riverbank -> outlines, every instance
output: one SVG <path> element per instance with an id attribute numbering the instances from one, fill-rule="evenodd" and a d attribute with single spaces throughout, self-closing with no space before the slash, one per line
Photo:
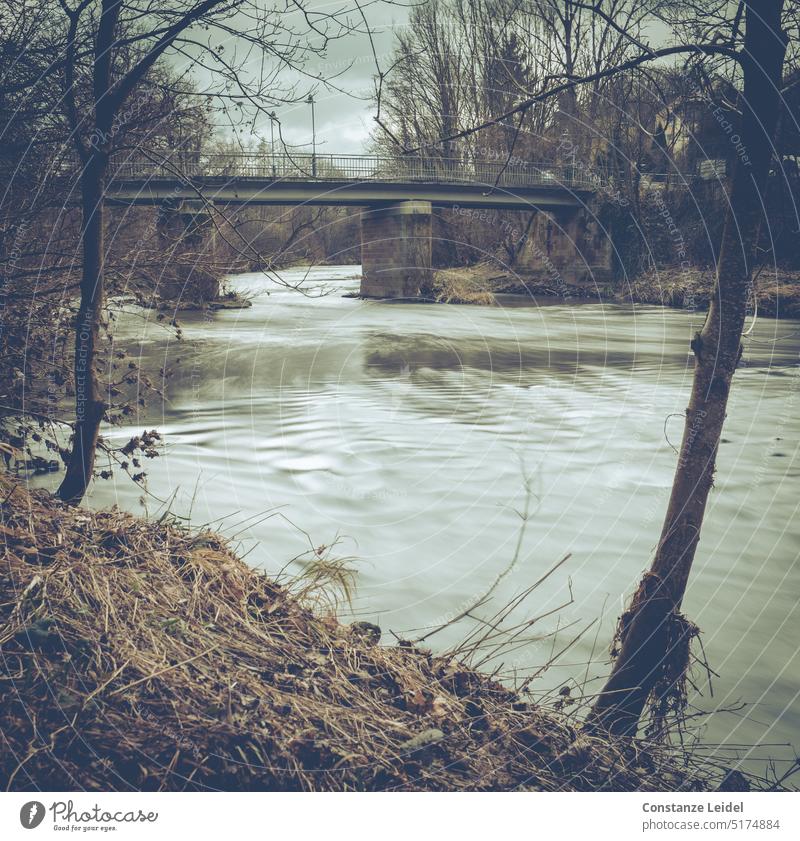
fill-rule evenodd
<path id="1" fill-rule="evenodd" d="M 451 655 L 436 656 L 410 643 L 379 645 L 380 630 L 366 623 L 341 625 L 325 605 L 341 576 L 322 561 L 312 576 L 279 583 L 248 567 L 219 534 L 185 529 L 167 517 L 152 523 L 118 511 L 94 512 L 62 506 L 42 490 L 29 493 L 22 483 L 0 474 L 4 571 L 0 601 L 0 634 L 6 675 L 0 686 L 4 748 L 0 755 L 0 779 L 11 790 L 209 790 L 710 790 L 716 788 L 726 769 L 699 772 L 695 763 L 682 765 L 673 752 L 584 735 L 567 716 L 535 705 L 489 677 L 464 667 Z"/>
<path id="2" fill-rule="evenodd" d="M 568 284 L 559 278 L 530 272 L 505 270 L 487 262 L 475 266 L 436 270 L 434 278 L 435 298 L 441 302 L 492 305 L 497 294 L 513 294 L 547 298 L 560 298 L 565 301 L 586 300 L 605 302 L 650 304 L 682 309 L 707 310 L 714 281 L 713 271 L 694 268 L 668 268 L 647 273 L 630 280 L 596 286 L 585 284 Z M 800 271 L 781 271 L 769 275 L 762 273 L 755 282 L 757 314 L 764 317 L 800 318 Z"/>
<path id="3" fill-rule="evenodd" d="M 670 268 L 641 275 L 627 283 L 622 283 L 614 293 L 613 299 L 622 302 L 646 303 L 667 306 L 672 308 L 705 310 L 708 306 L 714 283 L 714 274 L 712 270 Z M 754 307 L 751 303 L 751 314 L 771 318 L 800 318 L 800 271 L 779 270 L 771 273 L 763 272 L 758 275 L 754 284 L 755 294 Z"/>
<path id="4" fill-rule="evenodd" d="M 488 261 L 471 266 L 434 270 L 433 291 L 435 300 L 442 303 L 493 305 L 497 303 L 496 295 L 522 295 L 535 298 L 562 298 L 566 301 L 574 299 L 597 300 L 598 288 L 585 285 L 570 285 L 555 277 L 543 276 L 541 272 L 510 271 Z"/>

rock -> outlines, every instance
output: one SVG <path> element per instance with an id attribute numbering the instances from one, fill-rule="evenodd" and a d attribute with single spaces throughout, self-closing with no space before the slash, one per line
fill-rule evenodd
<path id="1" fill-rule="evenodd" d="M 382 631 L 380 627 L 374 624 L 364 621 L 353 622 L 349 627 L 352 633 L 362 638 L 365 643 L 372 645 L 379 643 L 382 635 Z"/>
<path id="2" fill-rule="evenodd" d="M 53 630 L 54 620 L 47 618 L 41 618 L 36 620 L 15 635 L 15 639 L 25 648 L 29 650 L 52 651 L 56 649 L 60 640 L 58 633 Z"/>
<path id="3" fill-rule="evenodd" d="M 420 715 L 424 713 L 429 709 L 430 701 L 424 692 L 418 688 L 411 695 L 406 701 L 406 709 L 410 712 Z"/>
<path id="4" fill-rule="evenodd" d="M 556 756 L 555 761 L 564 769 L 569 770 L 584 766 L 591 760 L 591 742 L 585 735 L 580 735 L 562 752 Z"/>
<path id="5" fill-rule="evenodd" d="M 411 753 L 431 746 L 440 742 L 446 737 L 442 730 L 431 728 L 423 731 L 400 745 L 399 748 L 402 753 Z"/>
<path id="6" fill-rule="evenodd" d="M 479 677 L 475 673 L 464 670 L 460 670 L 455 667 L 451 667 L 442 677 L 442 683 L 455 695 L 459 697 L 465 697 L 470 695 L 481 688 L 481 682 Z"/>
<path id="7" fill-rule="evenodd" d="M 449 707 L 447 699 L 444 696 L 440 695 L 434 698 L 431 705 L 431 714 L 436 718 L 443 719 L 449 715 Z"/>
<path id="8" fill-rule="evenodd" d="M 719 786 L 718 791 L 729 792 L 747 792 L 751 790 L 749 782 L 743 773 L 734 769 L 729 769 Z"/>
<path id="9" fill-rule="evenodd" d="M 551 740 L 548 735 L 535 725 L 531 725 L 514 733 L 514 737 L 517 742 L 523 746 L 525 750 L 533 752 L 537 754 L 548 754 L 552 753 Z"/>
<path id="10" fill-rule="evenodd" d="M 322 667 L 328 665 L 329 658 L 323 653 L 315 651 L 310 651 L 307 656 L 307 659 L 312 666 Z"/>

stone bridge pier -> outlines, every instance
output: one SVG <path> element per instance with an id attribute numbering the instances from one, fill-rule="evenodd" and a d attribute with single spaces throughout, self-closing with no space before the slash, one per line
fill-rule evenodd
<path id="1" fill-rule="evenodd" d="M 608 234 L 593 215 L 590 209 L 576 207 L 538 212 L 516 262 L 517 268 L 538 274 L 544 282 L 551 282 L 556 292 L 560 286 L 605 284 L 610 281 L 612 272 L 613 244 Z"/>
<path id="2" fill-rule="evenodd" d="M 191 200 L 175 198 L 163 202 L 159 208 L 156 228 L 159 249 L 166 254 L 166 262 L 158 278 L 158 293 L 161 298 L 190 304 L 203 303 L 213 300 L 219 296 L 219 283 L 215 266 L 216 230 L 209 208 L 203 200 Z"/>
<path id="3" fill-rule="evenodd" d="M 427 201 L 405 200 L 363 210 L 361 217 L 361 247 L 362 267 L 361 296 L 374 298 L 416 298 L 429 296 L 432 282 L 431 203 Z"/>
<path id="4" fill-rule="evenodd" d="M 431 203 L 427 201 L 404 200 L 363 210 L 361 217 L 362 296 L 372 298 L 416 299 L 430 297 L 432 280 Z M 563 294 L 571 286 L 604 284 L 611 280 L 613 246 L 608 234 L 593 216 L 590 209 L 575 206 L 538 211 L 517 257 L 516 268 L 550 285 L 556 294 Z"/>

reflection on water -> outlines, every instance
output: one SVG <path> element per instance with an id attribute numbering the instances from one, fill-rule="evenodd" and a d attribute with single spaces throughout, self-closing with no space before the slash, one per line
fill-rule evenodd
<path id="1" fill-rule="evenodd" d="M 139 319 L 121 327 L 120 341 L 140 344 L 144 367 L 172 367 L 165 405 L 154 407 L 131 428 L 159 426 L 166 434 L 166 456 L 150 465 L 149 490 L 163 500 L 178 491 L 173 507 L 191 512 L 193 522 L 220 521 L 243 542 L 253 563 L 275 571 L 314 544 L 340 539 L 340 552 L 358 557 L 358 595 L 354 610 L 396 632 L 440 623 L 474 601 L 509 564 L 519 534 L 525 475 L 530 476 L 531 512 L 519 561 L 496 587 L 496 608 L 569 552 L 572 558 L 536 592 L 530 612 L 543 613 L 568 600 L 571 579 L 574 601 L 545 631 L 579 622 L 559 636 L 558 647 L 602 612 L 589 677 L 604 674 L 603 657 L 623 596 L 632 590 L 653 552 L 671 481 L 690 380 L 688 342 L 703 317 L 684 312 L 595 304 L 498 307 L 427 306 L 361 301 L 340 296 L 359 282 L 350 267 L 313 270 L 314 282 L 327 283 L 330 294 L 312 299 L 271 287 L 258 275 L 240 276 L 235 284 L 255 295 L 252 309 L 183 317 L 186 339 L 178 344 L 153 324 L 143 332 Z M 712 716 L 706 738 L 713 742 L 789 742 L 800 720 L 797 697 L 798 639 L 797 516 L 798 438 L 797 362 L 800 342 L 793 322 L 760 320 L 749 343 L 733 394 L 712 498 L 685 610 L 703 628 L 705 649 L 717 673 L 714 696 L 695 699 L 705 709 L 729 707 L 740 699 L 749 702 L 745 711 Z M 543 680 L 542 687 L 583 675 L 595 641 L 594 627 Z M 91 503 L 139 509 L 139 490 L 122 481 L 95 485 Z M 524 668 L 547 661 L 553 640 L 509 654 L 504 668 Z M 464 633 L 457 627 L 435 638 L 444 646 Z M 284 516 L 263 519 L 276 506 Z M 125 439 L 131 429 L 111 433 Z"/>

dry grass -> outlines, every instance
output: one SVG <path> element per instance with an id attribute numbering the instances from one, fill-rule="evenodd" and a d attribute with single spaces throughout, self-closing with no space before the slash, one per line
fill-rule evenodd
<path id="1" fill-rule="evenodd" d="M 714 280 L 712 273 L 698 268 L 690 268 L 676 269 L 671 267 L 644 273 L 619 286 L 615 296 L 619 301 L 652 304 L 679 308 L 706 309 Z"/>
<path id="2" fill-rule="evenodd" d="M 565 301 L 597 298 L 597 291 L 593 284 L 579 283 L 567 283 L 547 271 L 530 269 L 520 266 L 510 269 L 490 259 L 472 266 L 447 269 L 437 269 L 434 275 L 434 290 L 438 301 L 449 303 L 459 303 L 493 305 L 497 303 L 496 294 L 524 295 L 530 298 L 559 298 Z"/>
<path id="3" fill-rule="evenodd" d="M 615 296 L 617 300 L 703 310 L 707 308 L 714 284 L 714 272 L 710 269 L 667 267 L 642 274 L 631 280 L 629 284 L 620 287 Z M 800 272 L 764 269 L 757 276 L 754 283 L 757 301 L 757 315 L 767 317 L 800 318 Z"/>
<path id="4" fill-rule="evenodd" d="M 439 269 L 434 274 L 434 292 L 436 300 L 443 303 L 457 304 L 492 305 L 496 303 L 494 295 L 491 290 L 490 273 L 489 268 L 483 265 L 475 267 L 447 269 Z M 495 268 L 493 274 L 498 274 Z"/>
<path id="5" fill-rule="evenodd" d="M 343 626 L 332 616 L 312 612 L 291 583 L 282 586 L 246 566 L 218 535 L 142 520 L 118 511 L 97 512 L 67 508 L 0 475 L 4 561 L 0 607 L 2 738 L 0 745 L 0 780 L 4 788 L 56 790 L 511 790 L 671 790 L 712 786 L 677 766 L 674 754 L 582 734 L 567 718 L 535 705 L 451 656 L 436 656 L 409 643 L 377 646 L 374 626 Z M 308 597 L 308 579 L 297 585 Z"/>
<path id="6" fill-rule="evenodd" d="M 707 308 L 714 283 L 713 270 L 694 267 L 685 268 L 669 266 L 645 273 L 626 281 L 619 280 L 601 290 L 585 284 L 556 285 L 543 272 L 530 272 L 520 268 L 513 271 L 486 262 L 470 267 L 436 270 L 434 277 L 434 293 L 438 302 L 492 305 L 497 303 L 496 294 L 521 294 L 537 297 L 559 297 L 566 300 L 596 299 L 601 293 L 607 300 L 703 310 Z M 757 299 L 757 316 L 768 317 L 800 318 L 800 272 L 783 270 L 775 271 L 763 269 L 754 281 Z"/>

